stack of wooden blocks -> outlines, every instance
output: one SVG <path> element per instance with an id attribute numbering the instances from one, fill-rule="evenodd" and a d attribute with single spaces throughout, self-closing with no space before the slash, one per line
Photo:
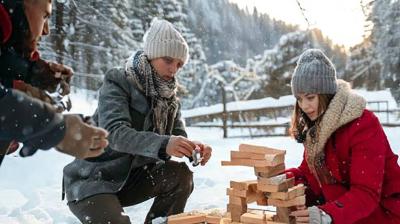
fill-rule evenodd
<path id="1" fill-rule="evenodd" d="M 289 215 L 293 207 L 300 206 L 305 204 L 304 186 L 300 185 L 294 186 L 294 178 L 287 179 L 285 174 L 282 174 L 285 169 L 284 161 L 286 152 L 282 150 L 253 145 L 241 144 L 238 151 L 231 151 L 231 161 L 222 161 L 222 166 L 248 166 L 253 167 L 258 180 L 248 181 L 231 181 L 230 186 L 227 190 L 227 194 L 229 197 L 229 202 L 227 209 L 230 213 L 232 223 L 246 223 L 250 224 L 275 223 L 294 223 L 295 221 Z M 276 207 L 276 213 L 264 212 L 256 214 L 248 213 L 247 203 L 257 202 L 258 205 L 267 205 Z"/>

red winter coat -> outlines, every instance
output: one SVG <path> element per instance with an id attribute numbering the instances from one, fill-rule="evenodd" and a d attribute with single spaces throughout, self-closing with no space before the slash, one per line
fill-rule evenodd
<path id="1" fill-rule="evenodd" d="M 393 153 L 383 130 L 376 116 L 370 111 L 363 109 L 360 116 L 337 128 L 332 128 L 333 132 L 326 138 L 326 144 L 322 147 L 325 155 L 325 163 L 329 172 L 338 183 L 324 183 L 315 177 L 309 166 L 307 160 L 307 143 L 305 150 L 304 157 L 300 167 L 286 170 L 294 174 L 298 183 L 302 182 L 309 188 L 306 192 L 307 205 L 317 204 L 316 199 L 323 197 L 326 202 L 318 207 L 330 215 L 334 224 L 360 223 L 364 224 L 368 223 L 381 224 L 400 223 L 400 168 L 398 162 L 398 156 Z M 338 114 L 338 120 L 333 119 L 333 122 L 325 120 L 325 125 L 329 123 L 334 124 L 339 123 L 343 116 L 347 116 L 346 109 L 355 107 L 347 104 L 357 103 L 343 85 L 337 92 L 344 91 L 339 98 L 346 96 L 349 100 L 335 100 L 337 93 L 331 103 L 339 104 L 340 109 L 331 114 Z M 328 111 L 336 106 L 330 106 L 323 116 L 327 116 Z"/>

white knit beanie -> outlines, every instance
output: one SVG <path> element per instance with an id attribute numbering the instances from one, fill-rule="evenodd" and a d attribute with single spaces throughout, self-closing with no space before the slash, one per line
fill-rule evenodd
<path id="1" fill-rule="evenodd" d="M 179 59 L 186 63 L 189 57 L 189 48 L 187 43 L 183 37 L 174 27 L 171 23 L 165 20 L 155 18 L 151 23 L 151 25 L 144 36 L 144 53 L 150 60 L 155 58 L 162 57 L 166 56 Z"/>

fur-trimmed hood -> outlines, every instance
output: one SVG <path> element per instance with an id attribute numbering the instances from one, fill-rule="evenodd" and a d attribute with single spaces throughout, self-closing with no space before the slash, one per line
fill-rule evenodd
<path id="1" fill-rule="evenodd" d="M 360 117 L 362 114 L 366 106 L 366 100 L 352 91 L 349 83 L 339 79 L 337 82 L 338 89 L 334 97 L 331 101 L 321 120 L 317 125 L 317 130 L 315 139 L 312 139 L 308 132 L 306 140 L 304 144 L 306 152 L 306 159 L 309 167 L 319 181 L 324 183 L 323 177 L 326 175 L 324 162 L 325 158 L 324 148 L 328 140 L 335 131 L 344 125 Z"/>

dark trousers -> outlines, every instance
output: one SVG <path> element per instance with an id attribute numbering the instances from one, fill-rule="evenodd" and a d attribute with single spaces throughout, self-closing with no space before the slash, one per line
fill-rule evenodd
<path id="1" fill-rule="evenodd" d="M 124 212 L 122 207 L 136 205 L 149 199 L 155 197 L 154 201 L 146 217 L 145 223 L 151 223 L 151 220 L 160 217 L 164 217 L 183 212 L 188 198 L 193 190 L 193 175 L 185 163 L 180 163 L 173 161 L 167 161 L 165 164 L 157 166 L 154 164 L 148 165 L 132 170 L 124 187 L 117 194 L 103 194 L 95 195 L 80 201 L 67 203 L 73 214 L 83 223 L 98 224 L 120 224 L 131 223 L 129 218 Z"/>

